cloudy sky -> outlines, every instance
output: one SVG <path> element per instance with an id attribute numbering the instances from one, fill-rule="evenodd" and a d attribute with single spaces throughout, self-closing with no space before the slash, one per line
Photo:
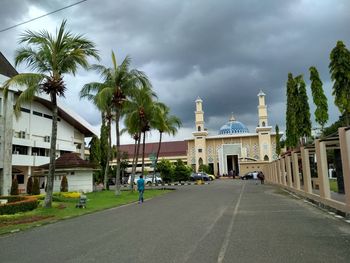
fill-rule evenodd
<path id="1" fill-rule="evenodd" d="M 75 33 L 81 33 L 97 44 L 101 57 L 100 63 L 109 66 L 111 51 L 114 50 L 120 62 L 126 55 L 132 56 L 132 67 L 142 70 L 148 75 L 160 100 L 170 106 L 172 113 L 182 118 L 183 126 L 175 139 L 189 138 L 194 128 L 194 101 L 199 95 L 203 100 L 206 125 L 211 134 L 216 134 L 219 128 L 229 119 L 231 112 L 253 132 L 258 122 L 257 113 L 257 94 L 261 88 L 266 94 L 270 125 L 274 126 L 278 124 L 283 131 L 285 124 L 285 85 L 288 72 L 298 75 L 303 74 L 309 90 L 309 66 L 316 66 L 324 83 L 324 89 L 329 101 L 330 124 L 338 119 L 339 111 L 333 104 L 332 89 L 328 68 L 330 52 L 338 40 L 342 40 L 350 48 L 350 1 L 346 0 L 240 0 L 132 0 L 89 0 L 78 5 L 13 29 L 0 33 L 0 51 L 13 63 L 15 49 L 19 47 L 17 41 L 20 33 L 27 29 L 36 30 L 46 29 L 54 33 L 63 19 L 67 19 L 69 29 Z M 2 0 L 0 11 L 0 30 L 77 2 L 79 0 Z M 83 117 L 99 130 L 100 118 L 96 109 L 89 102 L 79 100 L 78 94 L 84 83 L 99 80 L 97 75 L 92 72 L 80 71 L 75 77 L 65 76 L 68 91 L 63 103 Z M 158 140 L 157 133 L 153 132 L 149 140 L 154 141 Z M 311 95 L 309 91 L 309 102 L 313 113 L 314 108 Z M 128 136 L 124 136 L 122 143 L 132 142 Z M 28 70 L 24 67 L 18 67 L 20 73 Z"/>

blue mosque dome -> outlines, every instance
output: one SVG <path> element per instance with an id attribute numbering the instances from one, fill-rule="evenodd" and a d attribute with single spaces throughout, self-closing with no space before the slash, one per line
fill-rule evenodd
<path id="1" fill-rule="evenodd" d="M 232 115 L 229 121 L 221 127 L 219 131 L 219 135 L 229 135 L 236 134 L 249 133 L 249 131 L 247 127 L 242 123 L 238 121 L 236 121 L 233 115 Z"/>

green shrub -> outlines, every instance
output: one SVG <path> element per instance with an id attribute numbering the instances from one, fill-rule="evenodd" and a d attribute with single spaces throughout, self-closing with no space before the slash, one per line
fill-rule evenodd
<path id="1" fill-rule="evenodd" d="M 35 195 L 39 195 L 40 193 L 39 179 L 36 177 L 34 177 L 33 187 L 32 190 L 32 194 Z"/>
<path id="2" fill-rule="evenodd" d="M 174 165 L 168 160 L 162 159 L 157 165 L 157 171 L 160 172 L 161 177 L 163 181 L 163 182 L 167 183 L 173 181 L 174 173 Z"/>
<path id="3" fill-rule="evenodd" d="M 62 192 L 68 192 L 68 184 L 67 177 L 65 176 L 63 176 L 61 181 L 60 190 Z"/>
<path id="4" fill-rule="evenodd" d="M 9 203 L 0 205 L 0 215 L 7 214 L 15 214 L 21 212 L 29 211 L 34 209 L 38 207 L 38 202 L 36 198 L 31 196 L 16 197 L 10 196 L 1 196 L 0 198 L 3 199 L 7 199 Z"/>
<path id="5" fill-rule="evenodd" d="M 15 177 L 12 181 L 11 189 L 10 194 L 13 195 L 19 195 L 18 184 L 18 182 L 16 178 Z"/>
<path id="6" fill-rule="evenodd" d="M 175 165 L 174 174 L 175 180 L 180 182 L 183 181 L 188 181 L 191 173 L 192 169 L 185 165 L 181 159 L 179 159 Z"/>
<path id="7" fill-rule="evenodd" d="M 27 181 L 27 183 L 26 190 L 27 194 L 31 195 L 33 192 L 33 182 L 32 177 L 29 177 Z"/>

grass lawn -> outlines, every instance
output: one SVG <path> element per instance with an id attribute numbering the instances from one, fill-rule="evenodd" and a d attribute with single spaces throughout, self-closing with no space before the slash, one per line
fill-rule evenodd
<path id="1" fill-rule="evenodd" d="M 138 200 L 138 191 L 122 191 L 120 196 L 116 197 L 113 191 L 104 191 L 100 192 L 87 193 L 87 203 L 86 208 L 76 208 L 76 205 L 79 199 L 67 198 L 59 202 L 53 202 L 53 207 L 49 209 L 46 209 L 40 206 L 36 209 L 32 211 L 10 215 L 0 215 L 0 235 L 2 234 L 26 229 L 44 224 L 55 222 L 59 220 L 65 219 L 78 216 L 85 214 L 94 212 L 135 202 Z M 146 190 L 144 194 L 144 198 L 147 199 L 170 192 L 172 190 Z"/>
<path id="2" fill-rule="evenodd" d="M 338 192 L 338 188 L 337 181 L 336 179 L 329 179 L 330 186 L 330 190 L 334 192 Z"/>

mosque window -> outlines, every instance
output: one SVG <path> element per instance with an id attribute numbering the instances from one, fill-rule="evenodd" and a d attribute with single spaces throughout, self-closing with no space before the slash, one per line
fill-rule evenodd
<path id="1" fill-rule="evenodd" d="M 269 161 L 269 158 L 266 154 L 264 157 L 264 161 Z"/>
<path id="2" fill-rule="evenodd" d="M 201 153 L 202 151 L 202 149 L 198 149 L 198 152 Z"/>
<path id="3" fill-rule="evenodd" d="M 262 123 L 263 128 L 264 126 L 265 128 L 265 124 L 266 125 L 264 121 Z"/>
<path id="4" fill-rule="evenodd" d="M 201 131 L 201 127 L 199 125 L 198 127 L 198 131 Z"/>

